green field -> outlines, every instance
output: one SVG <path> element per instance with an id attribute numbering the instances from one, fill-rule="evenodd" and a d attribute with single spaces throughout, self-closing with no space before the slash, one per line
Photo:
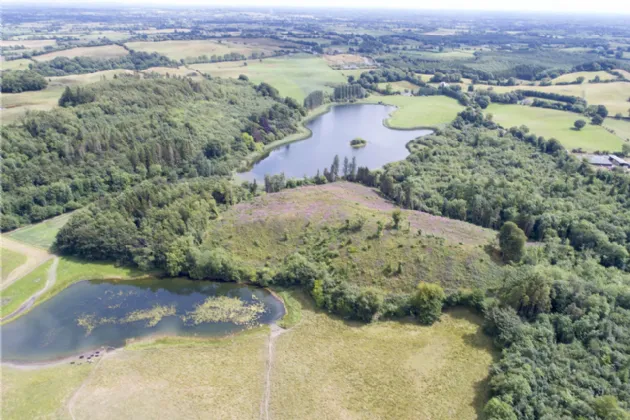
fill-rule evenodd
<path id="1" fill-rule="evenodd" d="M 48 110 L 56 106 L 63 91 L 67 86 L 73 86 L 84 85 L 97 82 L 104 78 L 111 79 L 115 74 L 128 73 L 133 73 L 129 70 L 116 69 L 118 70 L 109 70 L 86 74 L 55 77 L 50 77 L 48 87 L 39 91 L 32 91 L 2 95 L 2 110 L 0 110 L 0 119 L 3 124 L 11 123 L 18 119 L 25 114 L 27 110 Z"/>
<path id="2" fill-rule="evenodd" d="M 379 83 L 377 88 L 384 90 L 387 88 L 387 85 L 391 85 L 392 89 L 392 92 L 404 92 L 405 90 L 410 91 L 414 91 L 418 89 L 418 86 L 414 84 L 407 81 L 397 81 L 399 82 L 383 83 Z"/>
<path id="3" fill-rule="evenodd" d="M 623 143 L 621 139 L 605 130 L 601 127 L 588 124 L 580 131 L 573 130 L 573 123 L 578 119 L 589 120 L 582 115 L 568 112 L 542 108 L 516 105 L 492 104 L 486 109 L 486 113 L 491 113 L 494 117 L 494 121 L 506 128 L 525 125 L 535 134 L 547 138 L 556 138 L 563 146 L 569 150 L 580 148 L 586 151 L 620 151 Z"/>
<path id="4" fill-rule="evenodd" d="M 6 61 L 4 60 L 0 61 L 0 66 L 1 70 L 25 70 L 29 68 L 29 64 L 34 63 L 29 59 L 19 59 L 15 60 Z"/>
<path id="5" fill-rule="evenodd" d="M 11 238 L 30 245 L 36 246 L 40 248 L 49 249 L 52 245 L 59 230 L 64 226 L 71 216 L 71 212 L 33 225 L 27 226 L 6 234 L 5 235 Z"/>
<path id="6" fill-rule="evenodd" d="M 626 120 L 618 120 L 610 117 L 605 119 L 603 126 L 610 129 L 614 131 L 615 135 L 616 135 L 625 141 L 630 143 L 630 121 Z"/>
<path id="7" fill-rule="evenodd" d="M 26 256 L 20 253 L 12 251 L 6 248 L 0 248 L 0 271 L 2 276 L 2 280 L 6 279 L 7 277 L 13 270 L 26 262 Z"/>
<path id="8" fill-rule="evenodd" d="M 66 57 L 70 58 L 79 57 L 91 57 L 103 59 L 114 58 L 124 56 L 128 54 L 128 51 L 124 48 L 118 45 L 103 45 L 105 46 L 87 47 L 79 47 L 66 50 L 58 51 L 33 57 L 34 60 L 41 62 L 49 61 L 57 57 Z"/>
<path id="9" fill-rule="evenodd" d="M 279 48 L 279 44 L 272 40 L 240 39 L 241 40 L 231 39 L 230 41 L 200 40 L 172 41 L 148 42 L 131 42 L 124 44 L 129 48 L 136 51 L 153 52 L 157 52 L 170 58 L 176 60 L 191 58 L 196 58 L 202 55 L 210 57 L 213 55 L 222 56 L 226 54 L 235 53 L 243 54 L 248 57 L 255 52 L 259 54 L 264 53 L 270 55 Z"/>
<path id="10" fill-rule="evenodd" d="M 553 83 L 556 84 L 560 82 L 574 82 L 579 77 L 584 77 L 585 79 L 584 83 L 588 83 L 588 81 L 593 79 L 597 76 L 599 76 L 601 80 L 613 80 L 617 78 L 605 71 L 597 71 L 595 72 L 580 72 L 568 73 L 558 77 L 552 80 Z"/>
<path id="11" fill-rule="evenodd" d="M 249 60 L 248 65 L 244 66 L 243 62 L 229 62 L 191 65 L 190 67 L 215 77 L 231 77 L 236 78 L 241 74 L 246 74 L 253 83 L 266 82 L 277 88 L 282 96 L 290 96 L 302 102 L 305 96 L 315 90 L 324 90 L 330 92 L 335 85 L 347 82 L 347 78 L 343 76 L 342 72 L 331 69 L 322 58 L 300 55 L 300 56 L 265 59 L 261 62 L 256 60 Z"/>
<path id="12" fill-rule="evenodd" d="M 4 317 L 14 311 L 31 296 L 40 290 L 45 286 L 49 269 L 52 264 L 52 260 L 49 260 L 35 269 L 25 276 L 9 286 L 9 287 L 2 291 L 2 306 L 0 306 L 0 315 Z"/>
<path id="13" fill-rule="evenodd" d="M 408 129 L 420 127 L 437 127 L 448 123 L 455 119 L 458 113 L 464 109 L 457 101 L 451 98 L 444 96 L 411 97 L 401 96 L 379 96 L 373 95 L 364 100 L 366 103 L 377 103 L 381 102 L 399 107 L 387 121 L 387 125 L 392 128 L 404 129 Z"/>

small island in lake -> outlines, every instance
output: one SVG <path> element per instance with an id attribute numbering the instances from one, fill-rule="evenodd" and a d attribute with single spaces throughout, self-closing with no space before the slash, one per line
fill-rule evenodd
<path id="1" fill-rule="evenodd" d="M 352 140 L 351 139 L 350 145 L 354 148 L 359 148 L 364 147 L 367 145 L 367 141 L 365 139 L 358 137 Z"/>

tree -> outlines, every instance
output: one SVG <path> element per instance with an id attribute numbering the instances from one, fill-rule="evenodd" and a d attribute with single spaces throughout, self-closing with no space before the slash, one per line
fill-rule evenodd
<path id="1" fill-rule="evenodd" d="M 249 80 L 248 76 L 244 74 L 240 74 L 238 77 L 239 80 L 245 81 L 249 81 Z"/>
<path id="2" fill-rule="evenodd" d="M 498 398 L 494 397 L 485 405 L 484 410 L 484 415 L 487 420 L 517 420 L 517 418 L 509 404 L 506 403 Z"/>
<path id="3" fill-rule="evenodd" d="M 586 120 L 585 122 L 583 119 L 579 119 L 574 122 L 574 126 L 577 130 L 581 130 L 586 124 Z"/>
<path id="4" fill-rule="evenodd" d="M 591 122 L 594 125 L 600 125 L 603 123 L 603 119 L 600 115 L 596 115 L 592 117 Z"/>
<path id="5" fill-rule="evenodd" d="M 584 82 L 585 78 L 584 76 L 580 76 L 576 79 L 576 83 L 578 84 L 582 84 Z"/>
<path id="6" fill-rule="evenodd" d="M 498 294 L 502 303 L 512 307 L 522 316 L 529 318 L 533 318 L 540 313 L 550 312 L 551 306 L 551 283 L 546 274 L 535 268 L 527 267 L 509 274 Z"/>
<path id="7" fill-rule="evenodd" d="M 419 321 L 423 324 L 430 325 L 439 319 L 442 311 L 443 303 L 446 298 L 445 294 L 441 286 L 436 284 L 421 282 L 418 286 L 415 294 L 411 300 L 411 305 Z"/>
<path id="8" fill-rule="evenodd" d="M 392 212 L 392 218 L 394 226 L 394 229 L 399 229 L 401 223 L 404 218 L 404 216 L 401 211 L 400 209 L 397 209 Z"/>
<path id="9" fill-rule="evenodd" d="M 499 243 L 503 258 L 504 261 L 509 263 L 516 262 L 520 262 L 523 256 L 525 243 L 527 238 L 522 230 L 513 222 L 506 222 L 502 227 L 499 234 Z"/>

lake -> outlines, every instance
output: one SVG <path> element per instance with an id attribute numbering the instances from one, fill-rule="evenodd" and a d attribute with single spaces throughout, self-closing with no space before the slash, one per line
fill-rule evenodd
<path id="1" fill-rule="evenodd" d="M 409 141 L 433 132 L 427 129 L 405 130 L 397 130 L 386 127 L 383 123 L 396 108 L 391 106 L 372 104 L 333 106 L 329 112 L 313 119 L 307 126 L 313 133 L 308 139 L 281 146 L 271 151 L 270 154 L 255 164 L 249 172 L 240 173 L 239 177 L 250 181 L 254 180 L 263 181 L 266 174 L 273 175 L 283 173 L 289 178 L 301 178 L 305 175 L 314 176 L 317 172 L 330 167 L 335 155 L 339 155 L 342 165 L 344 157 L 356 157 L 357 165 L 377 169 L 388 163 L 405 159 L 409 154 L 406 145 Z M 360 148 L 352 148 L 349 141 L 358 137 L 367 140 L 367 146 Z"/>
<path id="2" fill-rule="evenodd" d="M 83 281 L 71 286 L 14 321 L 2 326 L 1 333 L 2 361 L 42 361 L 60 358 L 107 346 L 120 347 L 125 345 L 126 340 L 154 335 L 203 336 L 219 336 L 237 332 L 261 324 L 267 324 L 279 319 L 284 315 L 284 305 L 267 290 L 238 284 L 206 281 L 194 281 L 179 278 L 175 279 L 150 279 L 130 281 Z"/>

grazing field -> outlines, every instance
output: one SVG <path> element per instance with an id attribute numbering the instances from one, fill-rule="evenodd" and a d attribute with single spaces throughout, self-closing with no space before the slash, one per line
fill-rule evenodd
<path id="1" fill-rule="evenodd" d="M 392 128 L 404 129 L 408 129 L 420 127 L 434 127 L 443 125 L 450 122 L 456 118 L 458 112 L 462 111 L 464 108 L 454 99 L 444 96 L 409 97 L 401 96 L 377 96 L 373 95 L 364 100 L 369 103 L 377 103 L 381 102 L 399 107 L 387 121 L 387 125 Z"/>
<path id="2" fill-rule="evenodd" d="M 200 73 L 192 69 L 182 66 L 177 68 L 165 67 L 152 67 L 148 69 L 143 71 L 143 73 L 149 73 L 154 72 L 163 75 L 169 74 L 170 76 L 193 77 L 201 77 Z"/>
<path id="3" fill-rule="evenodd" d="M 630 121 L 626 120 L 618 120 L 610 117 L 605 119 L 603 126 L 612 130 L 613 130 L 615 135 L 616 135 L 625 141 L 630 143 Z"/>
<path id="4" fill-rule="evenodd" d="M 358 55 L 348 54 L 338 54 L 336 55 L 324 55 L 323 57 L 327 64 L 331 66 L 340 66 L 338 67 L 347 66 L 364 66 L 369 64 L 370 60 Z"/>
<path id="5" fill-rule="evenodd" d="M 32 271 L 22 278 L 18 280 L 2 291 L 2 296 L 0 310 L 0 316 L 4 317 L 19 308 L 19 306 L 35 293 L 44 288 L 46 283 L 49 269 L 53 262 L 49 260 Z"/>
<path id="6" fill-rule="evenodd" d="M 6 248 L 0 248 L 0 271 L 3 282 L 13 270 L 26 262 L 27 258 L 26 256 L 20 253 L 10 250 Z"/>
<path id="7" fill-rule="evenodd" d="M 391 85 L 392 89 L 392 92 L 404 92 L 405 90 L 410 91 L 414 91 L 420 88 L 416 85 L 407 81 L 397 81 L 399 82 L 383 83 L 379 83 L 378 88 L 383 90 L 387 88 L 387 85 Z"/>
<path id="8" fill-rule="evenodd" d="M 76 395 L 72 410 L 74 417 L 78 419 L 143 418 L 203 418 L 208 416 L 219 419 L 260 419 L 260 405 L 264 389 L 266 346 L 268 326 L 222 339 L 164 339 L 150 345 L 140 343 L 103 359 Z"/>
<path id="9" fill-rule="evenodd" d="M 49 249 L 52 245 L 59 230 L 64 226 L 71 216 L 71 213 L 67 213 L 62 215 L 49 219 L 39 223 L 23 227 L 14 231 L 5 234 L 6 236 L 24 243 L 45 249 Z"/>
<path id="10" fill-rule="evenodd" d="M 9 60 L 11 61 L 1 60 L 0 63 L 0 67 L 2 71 L 9 70 L 26 70 L 29 68 L 29 64 L 34 63 L 29 59 L 18 59 L 16 60 Z"/>
<path id="11" fill-rule="evenodd" d="M 335 85 L 347 82 L 346 78 L 341 73 L 330 68 L 322 58 L 302 55 L 298 56 L 266 59 L 261 62 L 254 60 L 248 61 L 248 65 L 244 67 L 243 62 L 229 62 L 191 65 L 190 67 L 204 73 L 208 73 L 214 77 L 229 77 L 236 78 L 241 74 L 247 75 L 251 81 L 255 83 L 266 82 L 277 88 L 282 96 L 290 96 L 301 102 L 311 92 L 315 90 L 324 90 L 330 92 Z"/>
<path id="12" fill-rule="evenodd" d="M 0 40 L 0 48 L 5 47 L 22 46 L 27 49 L 42 49 L 47 46 L 55 46 L 57 41 L 53 39 L 35 40 L 21 40 L 17 39 L 15 40 Z"/>
<path id="13" fill-rule="evenodd" d="M 44 89 L 39 91 L 32 91 L 2 95 L 2 110 L 0 110 L 0 119 L 4 125 L 15 121 L 25 114 L 27 110 L 36 111 L 43 111 L 51 109 L 56 106 L 61 95 L 66 86 L 72 86 L 85 85 L 97 82 L 104 78 L 111 79 L 115 74 L 128 73 L 134 73 L 129 70 L 118 69 L 116 70 L 109 70 L 86 74 L 55 77 L 48 78 L 49 82 L 48 86 Z"/>
<path id="14" fill-rule="evenodd" d="M 477 419 L 487 398 L 488 389 L 486 380 L 489 367 L 495 357 L 490 338 L 483 335 L 478 318 L 465 311 L 458 310 L 443 315 L 441 321 L 430 327 L 424 327 L 413 323 L 379 322 L 366 325 L 352 324 L 306 308 L 302 320 L 298 325 L 279 337 L 276 345 L 271 394 L 270 413 L 273 419 L 332 419 L 351 418 L 362 419 L 411 418 L 434 419 Z"/>
<path id="15" fill-rule="evenodd" d="M 609 115 L 614 116 L 617 112 L 627 117 L 630 104 L 627 99 L 630 97 L 630 82 L 614 82 L 610 83 L 584 83 L 580 85 L 548 86 L 516 86 L 512 87 L 504 86 L 497 86 L 493 87 L 494 91 L 501 93 L 508 92 L 519 89 L 534 90 L 546 92 L 571 95 L 583 98 L 591 105 L 605 105 L 609 111 Z M 475 89 L 487 89 L 487 86 L 475 85 Z"/>
<path id="16" fill-rule="evenodd" d="M 580 72 L 568 73 L 560 76 L 552 80 L 553 84 L 568 82 L 574 82 L 579 77 L 584 77 L 585 79 L 583 83 L 588 83 L 588 81 L 593 79 L 597 76 L 599 76 L 601 80 L 613 80 L 617 78 L 606 71 L 596 71 L 594 72 Z"/>
<path id="17" fill-rule="evenodd" d="M 506 128 L 525 125 L 535 134 L 549 138 L 556 138 L 568 150 L 580 148 L 586 151 L 620 151 L 623 143 L 621 139 L 615 135 L 610 133 L 601 127 L 588 124 L 582 129 L 578 131 L 572 128 L 575 120 L 580 119 L 589 120 L 582 115 L 563 111 L 534 107 L 515 105 L 492 104 L 486 109 L 486 113 L 491 113 L 494 117 L 494 121 Z"/>
<path id="18" fill-rule="evenodd" d="M 120 57 L 128 54 L 128 51 L 119 45 L 104 45 L 106 46 L 88 47 L 81 47 L 69 49 L 67 50 L 57 51 L 46 54 L 33 57 L 34 60 L 42 62 L 49 61 L 57 57 L 66 57 L 70 58 L 79 57 L 88 57 L 104 59 Z"/>
<path id="19" fill-rule="evenodd" d="M 37 369 L 21 369 L 3 365 L 0 368 L 2 376 L 2 383 L 1 392 L 2 400 L 0 417 L 5 420 L 42 419 L 64 419 L 71 418 L 66 406 L 73 394 L 86 379 L 93 368 L 91 364 L 84 363 L 80 366 L 66 364 Z"/>
<path id="20" fill-rule="evenodd" d="M 405 211 L 404 230 L 385 228 L 380 238 L 373 237 L 379 221 L 386 226 L 391 223 L 391 213 L 395 207 L 368 188 L 357 184 L 339 182 L 330 185 L 303 187 L 260 197 L 250 203 L 242 203 L 228 210 L 208 230 L 204 244 L 208 247 L 220 246 L 256 267 L 280 266 L 286 257 L 298 248 L 322 240 L 339 255 L 332 264 L 337 269 L 346 271 L 349 282 L 362 286 L 372 286 L 388 292 L 411 293 L 420 280 L 440 283 L 447 291 L 463 287 L 485 287 L 501 280 L 502 270 L 484 250 L 484 246 L 494 240 L 496 232 L 463 222 L 414 211 Z M 334 228 L 342 228 L 347 220 L 354 220 L 363 217 L 366 222 L 360 231 L 339 233 L 337 229 L 327 230 L 321 228 L 327 225 Z M 393 274 L 399 263 L 403 269 L 401 273 Z"/>
<path id="21" fill-rule="evenodd" d="M 254 53 L 270 55 L 276 50 L 280 49 L 279 45 L 270 40 L 263 40 L 267 42 L 259 42 L 255 39 L 244 39 L 236 40 L 230 39 L 230 41 L 200 40 L 172 41 L 146 42 L 132 42 L 124 44 L 129 48 L 136 51 L 153 52 L 157 52 L 170 58 L 176 60 L 195 58 L 204 55 L 210 57 L 213 55 L 222 56 L 226 54 L 235 53 L 244 54 L 247 58 Z"/>

